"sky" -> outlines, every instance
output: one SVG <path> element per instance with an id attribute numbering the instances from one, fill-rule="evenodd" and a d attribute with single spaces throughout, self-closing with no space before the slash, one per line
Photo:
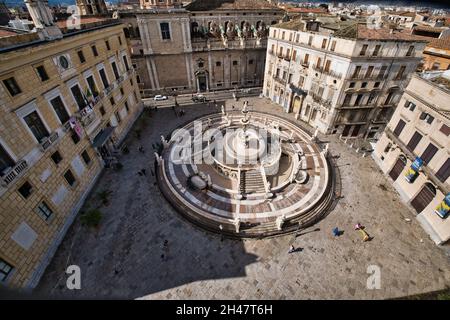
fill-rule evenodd
<path id="1" fill-rule="evenodd" d="M 397 5 L 401 6 L 408 5 L 427 6 L 439 8 L 450 8 L 450 4 L 446 4 L 446 1 L 432 0 L 373 0 L 317 0 L 309 0 L 305 1 L 301 0 L 291 0 L 289 1 L 304 2 L 326 3 L 333 2 L 351 3 L 372 4 Z M 75 0 L 49 0 L 50 5 L 61 4 L 67 4 L 65 5 L 75 4 Z M 11 6 L 24 5 L 24 0 L 4 0 L 6 4 Z M 116 3 L 119 0 L 108 0 L 108 2 Z"/>

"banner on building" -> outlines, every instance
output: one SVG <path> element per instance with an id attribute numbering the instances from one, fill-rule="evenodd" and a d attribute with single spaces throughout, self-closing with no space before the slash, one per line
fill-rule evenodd
<path id="1" fill-rule="evenodd" d="M 69 121 L 70 126 L 74 132 L 78 135 L 79 138 L 82 138 L 83 134 L 83 130 L 81 125 L 78 120 L 74 117 L 71 117 Z"/>
<path id="2" fill-rule="evenodd" d="M 418 176 L 419 175 L 419 171 L 421 168 L 423 164 L 423 160 L 419 157 L 416 157 L 414 161 L 411 165 L 411 167 L 407 169 L 405 174 L 405 178 L 409 183 L 413 183 Z"/>
<path id="3" fill-rule="evenodd" d="M 450 211 L 450 193 L 448 193 L 441 203 L 436 207 L 435 212 L 438 215 L 442 218 L 445 219 Z"/>

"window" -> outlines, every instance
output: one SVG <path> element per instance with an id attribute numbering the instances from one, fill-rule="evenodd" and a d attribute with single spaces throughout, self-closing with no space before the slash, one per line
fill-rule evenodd
<path id="1" fill-rule="evenodd" d="M 104 69 L 100 69 L 99 72 L 101 79 L 105 89 L 109 87 L 109 85 L 107 77 Z"/>
<path id="2" fill-rule="evenodd" d="M 109 42 L 107 39 L 105 42 L 106 47 L 109 52 L 110 48 L 111 50 Z"/>
<path id="3" fill-rule="evenodd" d="M 113 72 L 115 76 L 116 80 L 118 80 L 120 76 L 118 71 L 117 66 L 114 60 L 112 63 L 111 61 L 111 67 L 112 65 Z"/>
<path id="4" fill-rule="evenodd" d="M 398 80 L 402 78 L 405 70 L 406 68 L 406 66 L 401 66 L 397 74 L 396 79 Z"/>
<path id="5" fill-rule="evenodd" d="M 448 158 L 444 164 L 441 167 L 436 174 L 436 176 L 441 182 L 445 183 L 445 182 L 448 178 L 450 175 L 450 158 Z"/>
<path id="6" fill-rule="evenodd" d="M 378 56 L 381 46 L 382 45 L 376 45 L 374 50 L 372 54 L 374 56 Z"/>
<path id="7" fill-rule="evenodd" d="M 30 196 L 32 192 L 32 188 L 31 184 L 27 181 L 19 187 L 18 192 L 26 199 Z"/>
<path id="8" fill-rule="evenodd" d="M 80 141 L 80 137 L 79 136 L 76 132 L 72 132 L 71 134 L 71 138 L 74 144 L 76 144 Z"/>
<path id="9" fill-rule="evenodd" d="M 238 65 L 238 61 L 236 60 L 235 60 L 232 62 L 233 66 L 237 66 Z"/>
<path id="10" fill-rule="evenodd" d="M 380 79 L 383 78 L 387 69 L 387 66 L 382 66 L 380 69 L 380 70 L 377 77 Z"/>
<path id="11" fill-rule="evenodd" d="M 304 64 L 306 64 L 307 65 L 309 61 L 309 54 L 305 54 Z"/>
<path id="12" fill-rule="evenodd" d="M 79 110 L 81 110 L 86 107 L 86 102 L 81 91 L 79 86 L 77 85 L 75 85 L 70 88 L 70 89 L 76 102 L 78 106 Z"/>
<path id="13" fill-rule="evenodd" d="M 102 106 L 99 108 L 100 112 L 100 113 L 102 116 L 105 115 L 106 112 L 103 106 Z"/>
<path id="14" fill-rule="evenodd" d="M 80 51 L 77 51 L 78 56 L 80 61 L 80 63 L 84 63 L 86 61 L 82 50 L 78 50 Z"/>
<path id="15" fill-rule="evenodd" d="M 335 51 L 336 43 L 335 39 L 334 41 L 332 41 L 330 50 L 333 51 Z"/>
<path id="16" fill-rule="evenodd" d="M 404 128 L 406 124 L 406 122 L 400 119 L 393 133 L 396 137 L 400 137 L 399 136 Z"/>
<path id="17" fill-rule="evenodd" d="M 415 132 L 407 145 L 407 147 L 412 153 L 422 138 L 422 135 L 420 133 L 416 132 Z"/>
<path id="18" fill-rule="evenodd" d="M 251 58 L 248 62 L 249 65 L 252 65 L 254 62 L 253 58 L 252 60 Z"/>
<path id="19" fill-rule="evenodd" d="M 6 281 L 6 280 L 11 273 L 13 269 L 12 265 L 8 264 L 7 262 L 0 258 L 0 282 L 2 282 Z"/>
<path id="20" fill-rule="evenodd" d="M 359 75 L 360 69 L 361 71 L 361 66 L 356 66 L 356 67 L 355 69 L 352 77 L 355 78 L 357 78 Z"/>
<path id="21" fill-rule="evenodd" d="M 325 64 L 324 69 L 325 72 L 329 72 L 330 70 L 331 60 L 326 60 Z"/>
<path id="22" fill-rule="evenodd" d="M 434 156 L 438 150 L 439 149 L 435 146 L 431 142 L 422 154 L 421 157 L 425 164 L 428 164 Z"/>
<path id="23" fill-rule="evenodd" d="M 352 97 L 352 94 L 346 94 L 344 100 L 343 104 L 345 105 L 349 105 Z"/>
<path id="24" fill-rule="evenodd" d="M 69 169 L 65 172 L 64 177 L 65 179 L 70 186 L 74 186 L 76 182 L 76 180 L 71 170 Z"/>
<path id="25" fill-rule="evenodd" d="M 350 88 L 354 88 L 355 86 L 355 82 L 350 82 L 349 87 Z"/>
<path id="26" fill-rule="evenodd" d="M 49 77 L 43 65 L 41 65 L 36 67 L 36 70 L 41 81 L 43 82 L 49 79 Z"/>
<path id="27" fill-rule="evenodd" d="M 86 165 L 89 165 L 91 163 L 91 159 L 87 151 L 88 150 L 84 150 L 81 154 L 81 156 Z"/>
<path id="28" fill-rule="evenodd" d="M 374 88 L 378 88 L 380 86 L 380 82 L 375 82 L 374 84 Z"/>
<path id="29" fill-rule="evenodd" d="M 123 61 L 126 71 L 129 71 L 130 70 L 127 58 L 125 55 L 122 57 Z"/>
<path id="30" fill-rule="evenodd" d="M 374 68 L 373 66 L 369 66 L 367 69 L 365 77 L 368 78 L 370 78 L 372 75 Z"/>
<path id="31" fill-rule="evenodd" d="M 29 114 L 23 118 L 25 122 L 37 140 L 38 141 L 40 142 L 45 138 L 49 136 L 49 133 L 41 119 L 38 114 L 37 111 L 34 111 Z"/>
<path id="32" fill-rule="evenodd" d="M 362 94 L 358 94 L 355 101 L 354 105 L 357 106 L 361 105 L 362 99 L 363 99 L 363 95 Z"/>
<path id="33" fill-rule="evenodd" d="M 405 107 L 406 109 L 407 107 L 410 111 L 414 111 L 416 106 L 414 103 L 407 101 L 406 100 Z"/>
<path id="34" fill-rule="evenodd" d="M 203 68 L 204 67 L 204 63 L 202 62 L 198 62 L 198 66 L 199 68 Z"/>
<path id="35" fill-rule="evenodd" d="M 68 114 L 66 109 L 62 101 L 60 96 L 56 96 L 58 97 L 53 98 L 50 102 L 53 108 L 59 119 L 62 124 L 66 123 L 70 118 L 69 114 Z"/>
<path id="36" fill-rule="evenodd" d="M 366 88 L 367 86 L 367 82 L 364 82 L 361 84 L 361 88 Z"/>
<path id="37" fill-rule="evenodd" d="M 216 64 L 217 67 L 220 67 L 221 66 L 221 62 L 219 61 L 217 61 Z"/>
<path id="38" fill-rule="evenodd" d="M 370 93 L 367 103 L 367 105 L 369 105 L 375 100 L 376 96 L 376 94 L 372 92 L 373 93 Z M 386 110 L 385 108 L 384 110 Z"/>
<path id="39" fill-rule="evenodd" d="M 118 40 L 120 47 L 122 44 L 122 40 L 120 36 L 118 36 Z"/>
<path id="40" fill-rule="evenodd" d="M 94 56 L 97 57 L 98 56 L 98 52 L 96 46 L 94 45 L 92 45 L 91 48 Z"/>
<path id="41" fill-rule="evenodd" d="M 321 48 L 324 49 L 326 48 L 327 40 L 328 39 L 324 39 L 322 40 L 322 44 Z"/>
<path id="42" fill-rule="evenodd" d="M 367 44 L 364 44 L 361 50 L 359 55 L 362 56 L 364 56 L 366 53 L 368 46 Z"/>
<path id="43" fill-rule="evenodd" d="M 171 39 L 170 32 L 169 23 L 165 22 L 161 23 L 160 22 L 160 27 L 162 39 L 165 40 L 169 40 Z"/>
<path id="44" fill-rule="evenodd" d="M 121 123 L 121 119 L 120 115 L 118 111 L 115 112 L 115 116 L 116 118 L 118 123 Z"/>
<path id="45" fill-rule="evenodd" d="M 414 46 L 410 46 L 406 54 L 406 56 L 412 56 L 414 51 Z"/>
<path id="46" fill-rule="evenodd" d="M 2 145 L 0 145 L 0 174 L 1 174 L 7 169 L 14 166 L 15 164 L 14 160 L 10 157 L 6 150 L 4 149 Z"/>
<path id="47" fill-rule="evenodd" d="M 62 161 L 62 157 L 60 153 L 58 152 L 60 151 L 55 151 L 51 156 L 51 158 L 55 164 L 57 164 L 61 162 Z"/>
<path id="48" fill-rule="evenodd" d="M 115 103 L 114 97 L 110 97 L 110 102 L 113 107 Z"/>
<path id="49" fill-rule="evenodd" d="M 313 36 L 309 36 L 308 43 L 309 46 L 313 45 L 312 44 Z"/>
<path id="50" fill-rule="evenodd" d="M 120 89 L 121 96 L 122 95 L 124 95 L 124 91 L 122 86 Z"/>
<path id="51" fill-rule="evenodd" d="M 53 212 L 44 200 L 38 206 L 36 210 L 39 215 L 46 221 L 47 221 L 50 219 L 53 214 Z"/>
<path id="52" fill-rule="evenodd" d="M 299 79 L 299 87 L 303 87 L 305 78 L 304 76 L 300 76 Z"/>
<path id="53" fill-rule="evenodd" d="M 296 61 L 297 51 L 295 50 L 293 50 L 292 56 L 292 60 L 295 62 Z"/>
<path id="54" fill-rule="evenodd" d="M 11 96 L 14 96 L 21 93 L 21 90 L 16 81 L 13 77 L 10 78 L 2 80 L 5 86 L 9 92 Z"/>
<path id="55" fill-rule="evenodd" d="M 94 79 L 92 75 L 86 78 L 86 80 L 88 84 L 89 90 L 94 97 L 94 98 L 98 96 L 99 95 Z"/>
<path id="56" fill-rule="evenodd" d="M 443 124 L 440 129 L 441 132 L 447 136 L 449 136 L 450 134 L 450 127 L 445 124 Z"/>

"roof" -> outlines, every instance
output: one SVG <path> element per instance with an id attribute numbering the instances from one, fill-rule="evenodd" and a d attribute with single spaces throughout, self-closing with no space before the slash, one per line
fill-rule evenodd
<path id="1" fill-rule="evenodd" d="M 198 11 L 221 10 L 282 10 L 274 4 L 270 3 L 265 0 L 194 0 L 184 8 L 189 11 Z"/>
<path id="2" fill-rule="evenodd" d="M 426 37 L 418 36 L 412 34 L 406 30 L 394 30 L 387 27 L 375 28 L 371 28 L 366 25 L 368 24 L 358 23 L 354 23 L 354 24 L 338 30 L 334 33 L 334 36 L 338 37 L 356 39 L 383 40 L 391 41 L 395 40 L 404 41 L 427 42 Z"/>
<path id="3" fill-rule="evenodd" d="M 324 13 L 328 12 L 328 10 L 324 8 L 287 8 L 286 11 L 292 13 Z"/>
<path id="4" fill-rule="evenodd" d="M 438 39 L 434 38 L 428 43 L 427 47 L 435 48 L 437 49 L 450 50 L 450 36 L 442 39 Z"/>
<path id="5" fill-rule="evenodd" d="M 19 33 L 12 31 L 8 30 L 0 29 L 0 38 L 6 37 L 13 36 L 17 35 Z"/>
<path id="6" fill-rule="evenodd" d="M 419 31 L 431 32 L 440 33 L 447 28 L 439 27 L 433 27 L 425 25 L 418 25 L 413 28 L 413 29 Z"/>
<path id="7" fill-rule="evenodd" d="M 81 17 L 80 21 L 80 25 L 86 25 L 93 24 L 106 21 L 110 19 L 99 17 Z M 70 19 L 66 19 L 68 20 L 63 20 L 55 22 L 60 29 L 68 28 L 70 23 Z"/>

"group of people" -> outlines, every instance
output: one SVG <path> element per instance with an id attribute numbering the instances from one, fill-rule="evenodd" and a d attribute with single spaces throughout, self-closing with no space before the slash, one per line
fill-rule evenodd
<path id="1" fill-rule="evenodd" d="M 357 223 L 354 228 L 356 230 L 354 231 L 359 231 L 361 234 L 363 242 L 366 242 L 372 240 L 372 238 L 367 232 L 365 229 L 365 226 L 364 226 L 359 223 Z M 340 228 L 336 227 L 332 229 L 332 232 L 333 236 L 337 237 L 343 234 L 343 230 L 339 230 L 339 229 Z M 292 253 L 298 251 L 302 250 L 301 249 L 297 249 L 291 244 L 289 248 L 288 253 Z"/>

